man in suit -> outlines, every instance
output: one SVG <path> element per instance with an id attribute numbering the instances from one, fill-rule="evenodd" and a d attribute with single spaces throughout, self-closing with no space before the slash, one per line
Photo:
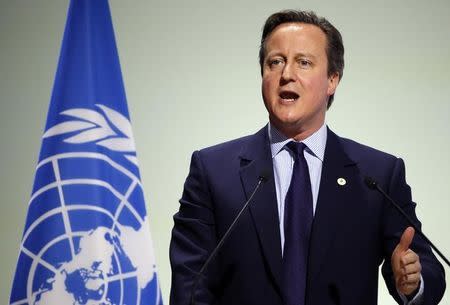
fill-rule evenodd
<path id="1" fill-rule="evenodd" d="M 189 304 L 192 291 L 197 304 L 258 305 L 329 305 L 333 304 L 368 305 L 377 303 L 378 268 L 382 263 L 382 273 L 390 293 L 399 304 L 437 304 L 445 291 L 444 270 L 424 241 L 416 235 L 399 213 L 378 193 L 368 188 L 363 180 L 366 175 L 373 177 L 419 226 L 410 189 L 405 180 L 404 164 L 401 159 L 336 135 L 325 124 L 325 116 L 343 73 L 344 49 L 340 32 L 325 19 L 305 11 L 282 11 L 269 17 L 264 26 L 260 50 L 263 99 L 269 115 L 269 124 L 255 134 L 194 152 L 172 234 L 170 253 L 172 273 L 171 305 Z M 201 267 L 255 188 L 261 176 L 266 176 L 252 201 L 219 253 L 201 278 L 196 289 L 192 288 Z"/>

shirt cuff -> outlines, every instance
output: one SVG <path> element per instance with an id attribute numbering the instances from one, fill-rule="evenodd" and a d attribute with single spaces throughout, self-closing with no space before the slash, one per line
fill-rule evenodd
<path id="1" fill-rule="evenodd" d="M 419 289 L 415 296 L 412 299 L 408 301 L 407 297 L 403 294 L 397 291 L 399 295 L 403 302 L 403 305 L 419 305 L 423 304 L 424 285 L 424 281 L 422 276 L 421 274 L 420 280 Z"/>

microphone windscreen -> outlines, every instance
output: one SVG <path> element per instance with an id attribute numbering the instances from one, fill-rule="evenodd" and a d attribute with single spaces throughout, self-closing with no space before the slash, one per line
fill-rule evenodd
<path id="1" fill-rule="evenodd" d="M 259 176 L 259 180 L 260 178 L 262 182 L 266 182 L 270 180 L 272 172 L 270 169 L 266 168 L 262 169 Z"/>
<path id="2" fill-rule="evenodd" d="M 369 188 L 374 189 L 376 188 L 377 184 L 377 183 L 372 177 L 366 176 L 364 177 L 364 181 Z"/>

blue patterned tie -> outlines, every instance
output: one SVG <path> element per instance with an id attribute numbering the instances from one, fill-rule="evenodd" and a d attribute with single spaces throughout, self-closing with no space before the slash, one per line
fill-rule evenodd
<path id="1" fill-rule="evenodd" d="M 295 160 L 291 182 L 285 199 L 284 228 L 285 237 L 283 257 L 283 288 L 285 305 L 305 305 L 305 300 L 307 268 L 309 241 L 313 217 L 313 205 L 310 178 L 307 164 L 304 155 L 305 144 L 300 142 L 291 142 L 286 145 L 293 153 Z"/>

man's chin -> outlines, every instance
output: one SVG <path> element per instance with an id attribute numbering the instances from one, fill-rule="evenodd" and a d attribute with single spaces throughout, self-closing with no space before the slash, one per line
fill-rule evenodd
<path id="1" fill-rule="evenodd" d="M 302 125 L 302 120 L 299 118 L 295 118 L 291 116 L 285 116 L 287 117 L 283 117 L 269 118 L 271 123 L 276 126 L 281 128 L 285 128 L 289 129 L 301 127 L 303 124 Z"/>

